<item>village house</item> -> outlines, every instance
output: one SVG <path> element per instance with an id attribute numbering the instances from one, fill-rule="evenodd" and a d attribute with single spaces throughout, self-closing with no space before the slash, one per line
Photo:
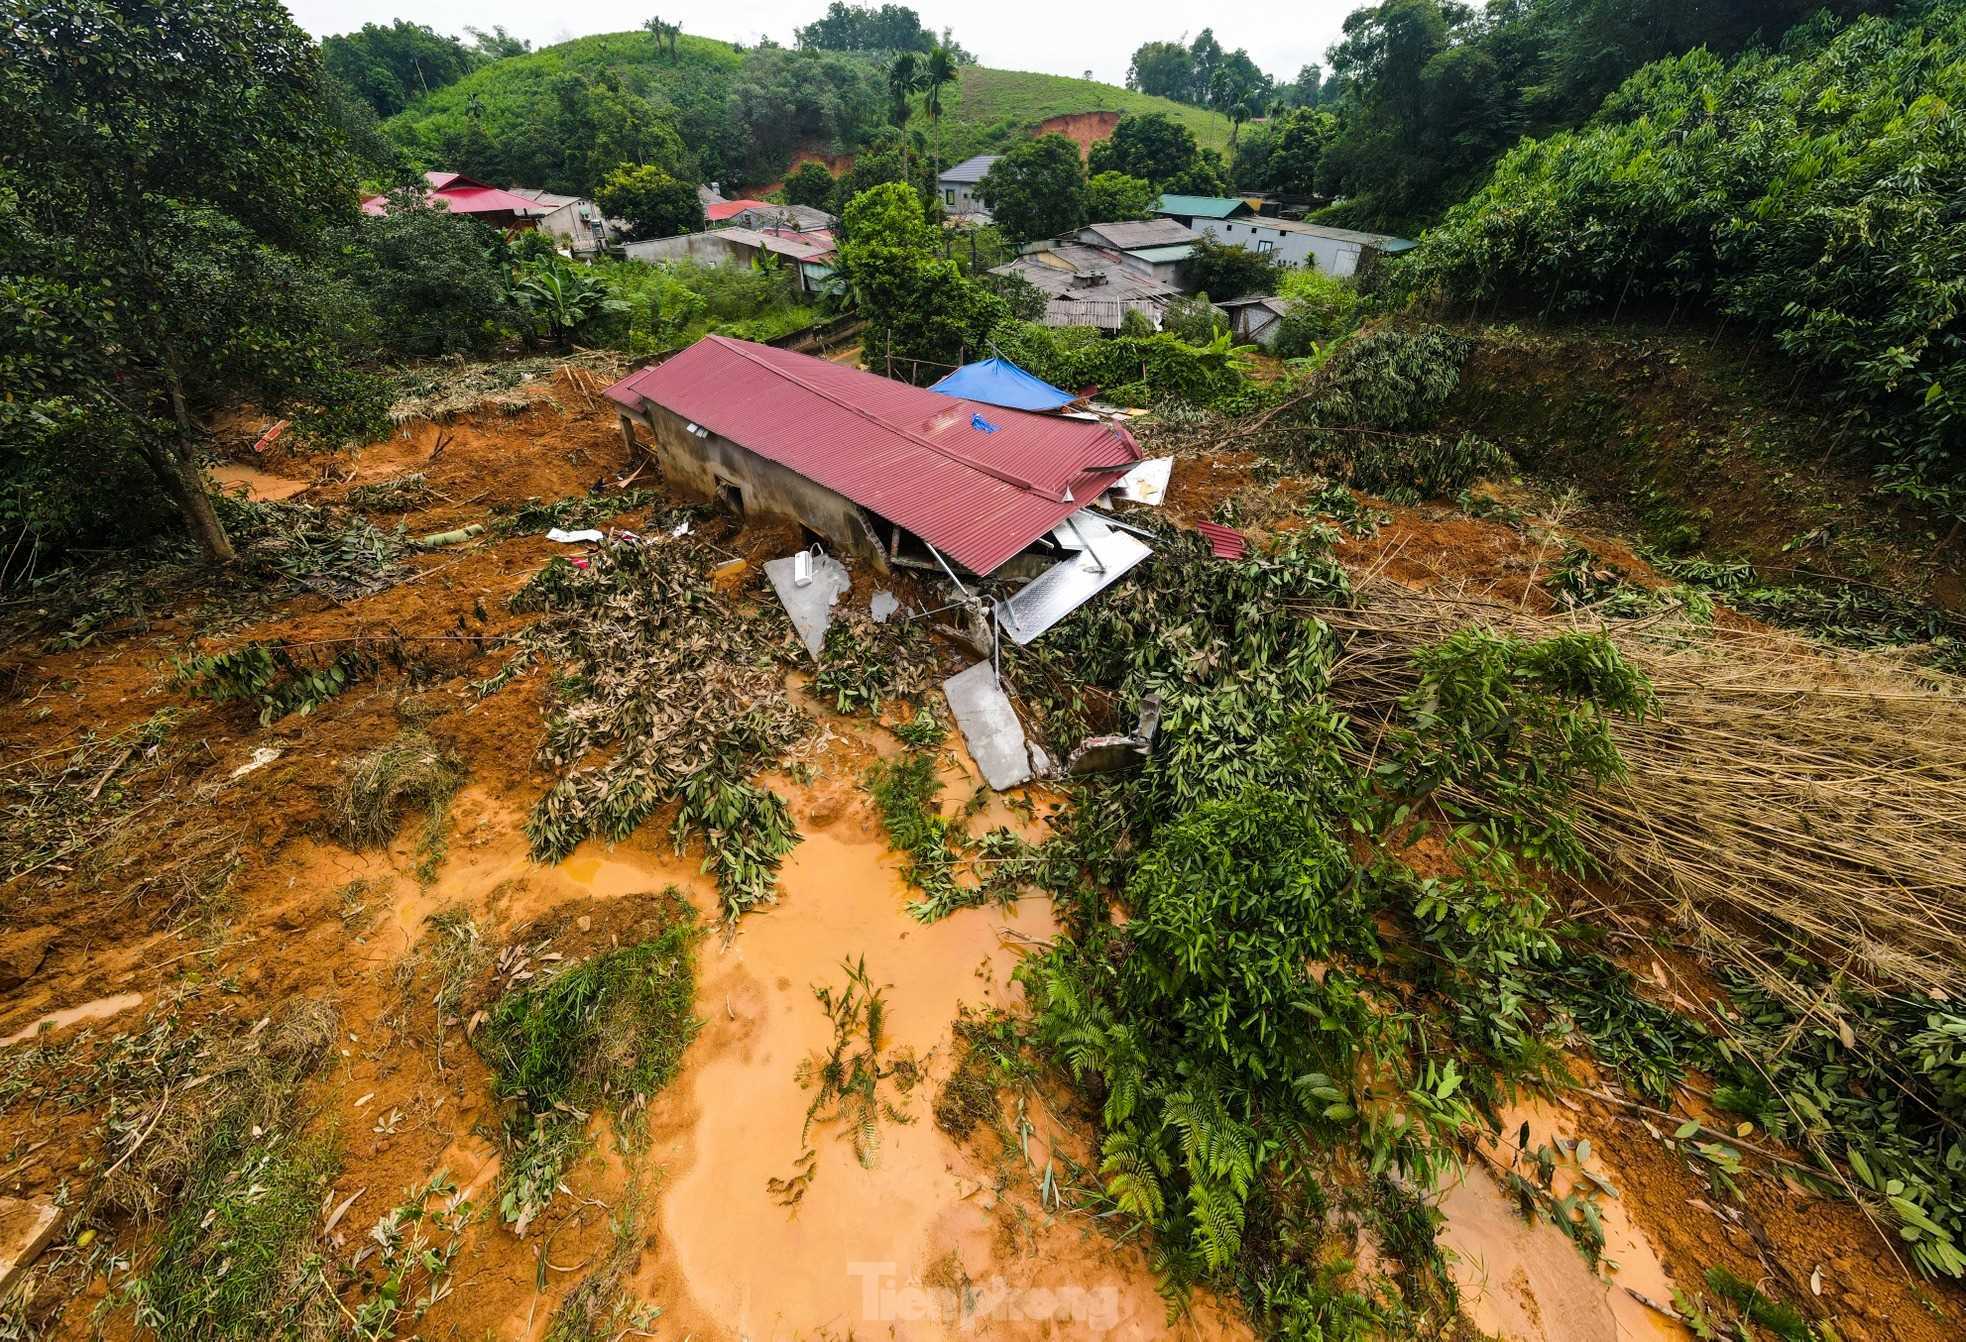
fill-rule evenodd
<path id="1" fill-rule="evenodd" d="M 1128 311 L 1138 311 L 1157 330 L 1167 305 L 1182 292 L 1178 285 L 1155 276 L 1153 264 L 1107 247 L 1091 245 L 1074 239 L 1043 242 L 1007 264 L 993 268 L 992 274 L 1020 276 L 1044 293 L 1048 302 L 1040 322 L 1050 326 L 1092 326 L 1109 332 L 1121 329 Z"/>
<path id="2" fill-rule="evenodd" d="M 1194 254 L 1200 235 L 1172 219 L 1091 223 L 1080 230 L 1076 237 L 1080 243 L 1107 251 L 1122 266 L 1171 286 L 1181 287 L 1184 265 Z"/>
<path id="3" fill-rule="evenodd" d="M 974 156 L 942 171 L 938 177 L 938 189 L 945 212 L 951 217 L 987 223 L 990 217 L 988 209 L 976 195 L 975 187 L 1002 155 L 983 154 Z"/>
<path id="4" fill-rule="evenodd" d="M 637 371 L 609 388 L 629 452 L 652 451 L 669 485 L 722 502 L 740 513 L 788 517 L 816 539 L 885 567 L 899 564 L 980 577 L 998 573 L 1128 474 L 1143 454 L 1126 430 L 1102 421 L 1022 411 L 951 396 L 802 354 L 712 334 L 660 364 Z"/>
<path id="5" fill-rule="evenodd" d="M 1265 348 L 1272 347 L 1281 331 L 1283 320 L 1288 311 L 1288 301 L 1277 296 L 1255 296 L 1217 302 L 1212 305 L 1229 319 L 1232 339 L 1238 344 L 1256 344 Z"/>
<path id="6" fill-rule="evenodd" d="M 605 250 L 610 233 L 610 226 L 596 205 L 590 199 L 551 192 L 537 188 L 512 187 L 510 193 L 533 202 L 536 210 L 532 215 L 536 229 L 564 239 L 570 251 L 578 255 L 596 254 Z"/>
<path id="7" fill-rule="evenodd" d="M 426 181 L 425 202 L 434 207 L 440 205 L 456 214 L 467 215 L 504 230 L 527 230 L 536 226 L 538 205 L 531 199 L 456 173 L 428 170 L 424 175 Z M 389 201 L 388 195 L 379 194 L 363 200 L 361 210 L 376 217 L 387 213 Z"/>
<path id="8" fill-rule="evenodd" d="M 1159 216 L 1176 221 L 1193 230 L 1201 231 L 1202 221 L 1244 217 L 1256 213 L 1247 200 L 1241 198 L 1202 196 L 1167 193 L 1160 196 L 1156 211 Z"/>
<path id="9" fill-rule="evenodd" d="M 1338 228 L 1255 214 L 1244 199 L 1163 195 L 1157 211 L 1165 219 L 1180 223 L 1225 245 L 1235 245 L 1269 256 L 1288 266 L 1309 266 L 1336 278 L 1368 274 L 1378 257 L 1409 250 L 1418 244 L 1397 236 Z"/>
<path id="10" fill-rule="evenodd" d="M 773 227 L 761 229 L 734 226 L 625 244 L 619 249 L 624 258 L 650 263 L 691 259 L 709 265 L 751 266 L 762 255 L 775 256 L 796 271 L 798 287 L 804 293 L 821 293 L 834 271 L 836 240 L 829 230 L 800 231 Z"/>

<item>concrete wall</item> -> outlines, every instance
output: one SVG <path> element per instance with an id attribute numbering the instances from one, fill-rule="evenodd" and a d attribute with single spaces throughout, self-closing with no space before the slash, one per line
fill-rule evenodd
<path id="1" fill-rule="evenodd" d="M 975 192 L 976 183 L 957 183 L 942 181 L 938 185 L 945 211 L 951 215 L 977 215 L 986 220 L 990 218 L 989 212 Z"/>
<path id="2" fill-rule="evenodd" d="M 733 245 L 714 231 L 629 243 L 622 246 L 621 251 L 626 258 L 647 262 L 655 262 L 691 259 L 714 265 L 732 262 L 735 258 Z"/>
<path id="3" fill-rule="evenodd" d="M 583 199 L 561 206 L 537 218 L 537 228 L 567 240 L 571 249 L 576 252 L 598 251 L 605 241 L 607 233 L 605 225 L 592 202 Z M 591 225 L 590 221 L 603 223 L 598 233 Z"/>
<path id="4" fill-rule="evenodd" d="M 1258 216 L 1224 220 L 1195 220 L 1195 229 L 1225 244 L 1242 246 L 1251 251 L 1268 252 L 1287 265 L 1312 266 L 1324 273 L 1341 278 L 1356 273 L 1363 248 L 1359 243 L 1279 228 Z"/>
<path id="5" fill-rule="evenodd" d="M 740 488 L 744 513 L 782 517 L 800 523 L 826 539 L 834 549 L 868 558 L 884 571 L 888 555 L 857 504 L 830 489 L 714 433 L 701 438 L 687 431 L 685 420 L 662 407 L 645 402 L 643 414 L 621 411 L 624 431 L 643 430 L 643 447 L 652 448 L 667 483 L 704 499 L 715 498 L 720 480 Z"/>

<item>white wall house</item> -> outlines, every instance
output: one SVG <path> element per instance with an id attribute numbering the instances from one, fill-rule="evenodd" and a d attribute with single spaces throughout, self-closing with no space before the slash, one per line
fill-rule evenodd
<path id="1" fill-rule="evenodd" d="M 1370 267 L 1372 257 L 1406 251 L 1417 245 L 1410 240 L 1393 236 L 1316 225 L 1294 220 L 1257 216 L 1220 219 L 1196 218 L 1193 228 L 1226 245 L 1238 245 L 1259 253 L 1269 254 L 1291 266 L 1310 266 L 1329 275 L 1346 278 Z"/>
<path id="2" fill-rule="evenodd" d="M 558 236 L 577 254 L 597 252 L 604 249 L 610 234 L 607 222 L 591 200 L 533 188 L 511 188 L 511 193 L 533 201 L 536 208 L 530 214 L 539 230 Z"/>
<path id="3" fill-rule="evenodd" d="M 987 222 L 990 213 L 975 193 L 976 185 L 1002 155 L 976 155 L 943 171 L 938 178 L 938 189 L 945 212 L 953 217 L 970 217 Z"/>

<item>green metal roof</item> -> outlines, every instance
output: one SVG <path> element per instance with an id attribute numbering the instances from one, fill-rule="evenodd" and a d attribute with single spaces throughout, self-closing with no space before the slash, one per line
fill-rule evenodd
<path id="1" fill-rule="evenodd" d="M 1195 245 L 1186 243 L 1164 246 L 1131 250 L 1128 254 L 1153 264 L 1187 259 L 1195 254 Z"/>
<path id="2" fill-rule="evenodd" d="M 1243 212 L 1248 212 L 1247 202 L 1239 198 L 1168 194 L 1164 194 L 1159 198 L 1158 213 L 1165 214 L 1222 219 Z"/>

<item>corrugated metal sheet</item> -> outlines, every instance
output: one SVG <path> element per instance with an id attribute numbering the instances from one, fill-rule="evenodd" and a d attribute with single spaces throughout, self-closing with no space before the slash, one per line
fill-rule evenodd
<path id="1" fill-rule="evenodd" d="M 634 410 L 647 400 L 825 486 L 915 534 L 973 573 L 989 574 L 1118 479 L 1142 453 L 1130 434 L 1110 424 L 1006 409 L 947 396 L 805 355 L 712 334 L 659 365 L 638 371 L 608 389 L 610 398 Z"/>
<path id="2" fill-rule="evenodd" d="M 938 181 L 955 184 L 973 184 L 980 181 L 1002 155 L 983 154 L 974 156 L 941 172 Z"/>
<path id="3" fill-rule="evenodd" d="M 1247 541 L 1234 529 L 1218 524 L 1204 521 L 1195 523 L 1193 528 L 1207 540 L 1214 555 L 1225 560 L 1238 560 L 1247 553 Z"/>
<path id="4" fill-rule="evenodd" d="M 1091 223 L 1082 231 L 1081 240 L 1087 240 L 1086 234 L 1120 251 L 1196 244 L 1200 236 L 1173 218 L 1160 218 L 1150 220 Z"/>
<path id="5" fill-rule="evenodd" d="M 1240 198 L 1171 194 L 1162 194 L 1157 207 L 1159 213 L 1189 217 L 1225 218 L 1249 210 L 1248 202 Z"/>

